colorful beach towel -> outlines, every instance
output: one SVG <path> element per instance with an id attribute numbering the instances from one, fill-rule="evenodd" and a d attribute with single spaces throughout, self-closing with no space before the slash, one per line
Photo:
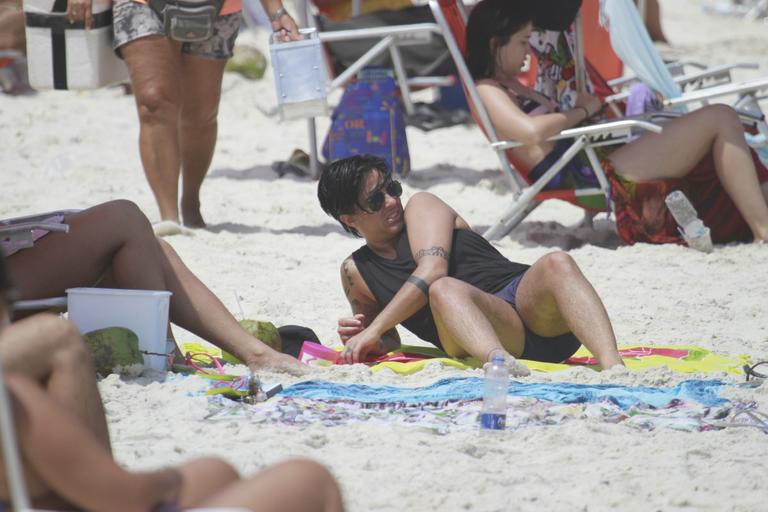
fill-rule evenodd
<path id="1" fill-rule="evenodd" d="M 216 397 L 209 398 L 210 412 L 206 418 L 213 421 L 240 419 L 258 423 L 277 424 L 301 428 L 319 425 L 330 427 L 360 423 L 412 427 L 444 434 L 478 429 L 477 417 L 481 406 L 482 380 L 474 378 L 440 380 L 429 386 L 413 388 L 377 385 L 341 384 L 323 381 L 308 381 L 291 386 L 270 401 L 256 406 L 247 406 Z M 690 380 L 672 388 L 556 383 L 510 383 L 508 400 L 507 431 L 532 426 L 558 425 L 573 420 L 619 423 L 641 430 L 668 428 L 692 432 L 718 429 L 735 425 L 766 428 L 749 419 L 759 417 L 754 403 L 726 401 L 719 394 L 726 385 L 719 381 Z M 747 420 L 739 423 L 737 417 Z"/>
<path id="2" fill-rule="evenodd" d="M 703 348 L 689 345 L 667 346 L 621 345 L 619 351 L 627 367 L 634 370 L 664 366 L 679 373 L 711 373 L 724 372 L 735 375 L 743 375 L 742 367 L 751 360 L 745 355 L 729 356 L 715 353 Z M 399 350 L 386 355 L 370 363 L 372 371 L 388 369 L 402 375 L 410 375 L 423 370 L 426 364 L 436 362 L 443 365 L 460 369 L 478 368 L 482 366 L 478 360 L 473 358 L 459 359 L 450 358 L 446 353 L 434 347 L 415 346 L 403 345 Z M 533 371 L 548 372 L 563 371 L 578 365 L 596 367 L 597 361 L 585 347 L 581 347 L 575 354 L 564 363 L 550 363 L 522 360 Z M 181 347 L 183 353 L 190 352 L 203 352 L 222 358 L 222 352 L 218 347 L 194 343 L 184 343 Z M 238 363 L 237 359 L 226 353 L 224 357 L 227 362 Z"/>

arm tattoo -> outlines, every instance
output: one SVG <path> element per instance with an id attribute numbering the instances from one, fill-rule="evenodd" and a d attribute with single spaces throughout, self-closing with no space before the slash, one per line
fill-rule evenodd
<path id="1" fill-rule="evenodd" d="M 421 257 L 428 256 L 437 256 L 449 261 L 449 252 L 444 248 L 440 246 L 434 246 L 428 249 L 422 249 L 416 252 L 414 258 L 417 262 Z"/>
<path id="2" fill-rule="evenodd" d="M 349 296 L 350 292 L 352 288 L 353 284 L 351 273 L 349 268 L 350 264 L 350 260 L 348 259 L 343 262 L 342 268 L 345 282 L 343 284 L 344 291 L 346 296 Z"/>

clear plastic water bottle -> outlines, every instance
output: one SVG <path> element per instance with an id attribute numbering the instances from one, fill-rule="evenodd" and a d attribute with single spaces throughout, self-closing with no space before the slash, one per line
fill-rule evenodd
<path id="1" fill-rule="evenodd" d="M 492 354 L 491 361 L 485 367 L 483 404 L 480 416 L 480 425 L 482 429 L 497 430 L 504 430 L 506 425 L 507 399 L 507 393 L 509 381 L 509 371 L 505 361 L 504 355 L 501 351 L 497 351 Z"/>
<path id="2" fill-rule="evenodd" d="M 667 195 L 665 199 L 666 204 L 670 212 L 679 226 L 678 229 L 684 239 L 691 248 L 704 252 L 711 252 L 713 249 L 709 228 L 699 219 L 695 209 L 683 192 L 676 190 Z"/>

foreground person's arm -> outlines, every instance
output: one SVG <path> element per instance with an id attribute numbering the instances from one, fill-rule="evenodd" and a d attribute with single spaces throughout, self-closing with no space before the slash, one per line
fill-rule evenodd
<path id="1" fill-rule="evenodd" d="M 129 473 L 118 466 L 107 451 L 80 422 L 47 395 L 37 383 L 25 377 L 17 375 L 7 375 L 6 380 L 12 399 L 23 459 L 56 495 L 79 508 L 87 510 L 109 510 L 115 512 L 145 512 L 162 503 L 172 503 L 178 496 L 182 484 L 179 472 L 173 469 L 167 469 L 145 473 Z"/>
<path id="2" fill-rule="evenodd" d="M 407 204 L 404 213 L 410 247 L 417 266 L 410 279 L 400 289 L 390 302 L 373 318 L 369 318 L 370 324 L 361 332 L 348 341 L 344 356 L 346 362 L 361 362 L 384 334 L 420 310 L 428 301 L 428 287 L 436 280 L 447 275 L 448 271 L 449 253 L 453 237 L 453 231 L 456 227 L 467 228 L 467 224 L 458 216 L 456 212 L 440 199 L 430 193 L 420 193 L 413 196 Z"/>

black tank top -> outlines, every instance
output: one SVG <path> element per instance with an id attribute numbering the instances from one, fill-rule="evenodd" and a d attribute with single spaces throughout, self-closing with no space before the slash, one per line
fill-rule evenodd
<path id="1" fill-rule="evenodd" d="M 450 255 L 448 275 L 474 286 L 485 292 L 493 294 L 504 288 L 513 278 L 526 270 L 530 266 L 509 261 L 483 237 L 473 231 L 464 229 L 455 229 Z M 382 308 L 387 305 L 416 268 L 405 228 L 398 239 L 395 259 L 386 259 L 376 254 L 366 245 L 354 252 L 352 256 L 358 270 L 379 304 Z M 428 303 L 416 313 L 401 324 L 419 338 L 441 347 Z"/>

